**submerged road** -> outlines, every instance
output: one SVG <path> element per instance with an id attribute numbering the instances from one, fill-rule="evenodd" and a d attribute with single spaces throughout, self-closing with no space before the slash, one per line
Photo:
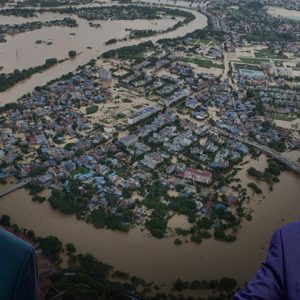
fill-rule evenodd
<path id="1" fill-rule="evenodd" d="M 26 179 L 22 181 L 2 191 L 0 191 L 0 198 L 3 197 L 8 194 L 16 190 L 21 188 L 26 185 L 26 184 L 30 182 L 30 179 Z"/>
<path id="2" fill-rule="evenodd" d="M 253 141 L 248 140 L 247 138 L 243 138 L 236 135 L 231 134 L 223 130 L 218 128 L 214 128 L 213 131 L 224 135 L 230 138 L 241 142 L 247 145 L 253 146 L 254 147 L 269 155 L 275 159 L 279 161 L 293 171 L 299 175 L 300 175 L 300 164 L 290 159 L 285 157 L 278 152 L 266 146 Z"/>

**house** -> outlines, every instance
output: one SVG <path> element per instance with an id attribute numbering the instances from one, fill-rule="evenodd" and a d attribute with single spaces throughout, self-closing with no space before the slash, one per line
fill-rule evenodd
<path id="1" fill-rule="evenodd" d="M 109 70 L 102 68 L 101 68 L 99 72 L 99 79 L 102 81 L 108 81 L 108 82 L 112 80 L 112 72 Z"/>
<path id="2" fill-rule="evenodd" d="M 209 114 L 207 112 L 203 111 L 196 111 L 192 113 L 192 116 L 196 119 L 201 121 L 209 117 Z"/>
<path id="3" fill-rule="evenodd" d="M 176 173 L 180 173 L 184 172 L 185 168 L 186 170 L 186 165 L 183 163 L 174 163 L 172 164 L 166 168 L 166 170 L 167 174 L 172 175 L 170 174 Z"/>
<path id="4" fill-rule="evenodd" d="M 132 134 L 128 135 L 120 139 L 120 143 L 121 143 L 125 146 L 127 147 L 131 145 L 132 145 L 138 141 L 138 136 L 135 134 Z"/>
<path id="5" fill-rule="evenodd" d="M 238 198 L 237 197 L 232 195 L 228 195 L 227 198 L 228 203 L 232 206 L 233 206 L 237 205 L 238 201 Z"/>
<path id="6" fill-rule="evenodd" d="M 261 80 L 265 78 L 265 75 L 263 71 L 257 70 L 243 69 L 239 69 L 238 73 L 239 73 L 240 78 L 243 78 L 253 80 Z"/>
<path id="7" fill-rule="evenodd" d="M 212 173 L 208 171 L 201 171 L 191 168 L 189 168 L 184 171 L 183 176 L 184 178 L 192 181 L 206 184 L 210 184 L 212 181 Z"/>
<path id="8" fill-rule="evenodd" d="M 152 152 L 144 155 L 144 159 L 140 162 L 144 165 L 151 169 L 155 169 L 159 164 L 163 163 L 164 159 L 169 157 L 169 155 L 161 153 L 156 152 Z"/>
<path id="9" fill-rule="evenodd" d="M 226 211 L 227 209 L 226 205 L 220 202 L 217 202 L 215 206 L 216 211 L 217 210 L 221 210 Z"/>
<path id="10" fill-rule="evenodd" d="M 200 104 L 197 99 L 191 98 L 187 100 L 186 99 L 185 106 L 192 109 L 196 109 Z"/>
<path id="11" fill-rule="evenodd" d="M 44 174 L 46 175 L 39 176 L 37 180 L 40 185 L 46 185 L 51 183 L 53 179 L 53 177 L 49 174 Z"/>
<path id="12" fill-rule="evenodd" d="M 131 115 L 128 119 L 128 124 L 131 125 L 135 124 L 140 121 L 160 111 L 161 109 L 160 107 L 156 106 L 149 106 L 147 107 L 142 109 L 138 111 Z"/>

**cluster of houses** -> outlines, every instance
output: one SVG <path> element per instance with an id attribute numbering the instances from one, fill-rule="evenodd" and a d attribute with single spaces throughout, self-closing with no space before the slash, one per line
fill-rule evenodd
<path id="1" fill-rule="evenodd" d="M 138 111 L 131 115 L 128 119 L 128 124 L 131 125 L 135 124 L 142 120 L 147 118 L 155 114 L 161 110 L 161 108 L 157 106 L 148 106 Z"/>
<path id="2" fill-rule="evenodd" d="M 219 134 L 224 131 L 242 137 L 251 135 L 260 143 L 267 145 L 273 141 L 284 140 L 290 148 L 300 147 L 300 143 L 290 135 L 289 131 L 277 127 L 260 113 L 261 108 L 271 113 L 271 108 L 281 112 L 297 113 L 299 108 L 299 89 L 286 89 L 279 79 L 270 80 L 263 71 L 241 68 L 231 82 L 227 79 L 222 81 L 213 75 L 201 73 L 188 63 L 184 63 L 174 51 L 165 51 L 157 47 L 160 53 L 137 64 L 132 65 L 126 76 L 119 77 L 117 81 L 139 91 L 141 95 L 151 96 L 152 104 L 135 111 L 129 116 L 126 122 L 110 128 L 94 121 L 83 113 L 83 108 L 111 101 L 114 91 L 105 82 L 113 82 L 111 70 L 101 69 L 93 64 L 87 65 L 65 80 L 59 80 L 21 100 L 20 107 L 9 109 L 0 116 L 0 176 L 15 175 L 21 178 L 31 178 L 41 186 L 54 185 L 65 191 L 70 191 L 73 179 L 79 183 L 79 193 L 87 194 L 89 187 L 93 187 L 95 192 L 84 208 L 87 214 L 100 207 L 115 213 L 120 209 L 132 209 L 137 220 L 142 223 L 147 216 L 146 208 L 134 206 L 136 194 L 131 195 L 143 185 L 147 187 L 157 180 L 171 190 L 180 185 L 182 193 L 196 195 L 200 185 L 208 189 L 216 180 L 215 172 L 226 172 L 231 167 L 239 163 L 250 150 L 242 143 Z M 198 211 L 209 211 L 209 207 L 195 196 Z M 218 59 L 222 56 L 222 52 L 217 46 L 209 53 Z M 123 134 L 118 136 L 119 127 Z M 189 115 L 182 113 L 182 107 Z M 192 47 L 187 43 L 187 48 Z"/>
<path id="3" fill-rule="evenodd" d="M 286 9 L 299 10 L 299 2 L 296 0 L 289 1 L 273 0 L 263 0 L 259 2 L 257 7 L 248 6 L 247 1 L 231 0 L 227 1 L 223 0 L 217 0 L 209 3 L 209 8 L 204 11 L 210 17 L 214 29 L 225 32 L 227 37 L 226 48 L 232 51 L 237 47 L 244 46 L 250 43 L 254 45 L 260 44 L 269 46 L 276 50 L 291 53 L 298 57 L 300 52 L 299 37 L 299 23 L 292 20 L 272 16 L 268 11 L 268 6 L 278 6 Z M 243 10 L 238 10 L 238 6 L 243 8 Z M 227 9 L 219 9 L 224 6 Z M 260 5 L 266 5 L 262 8 Z"/>
<path id="4" fill-rule="evenodd" d="M 266 110 L 271 113 L 275 113 L 291 115 L 297 115 L 300 111 L 300 93 L 299 89 L 291 87 L 290 89 L 287 89 L 278 85 L 272 86 L 269 85 L 267 89 L 259 89 L 259 94 L 262 101 Z"/>

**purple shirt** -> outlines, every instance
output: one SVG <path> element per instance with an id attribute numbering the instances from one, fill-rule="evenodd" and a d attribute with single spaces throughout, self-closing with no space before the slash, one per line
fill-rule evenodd
<path id="1" fill-rule="evenodd" d="M 234 300 L 300 300 L 300 222 L 296 222 L 287 225 L 275 231 L 270 243 L 269 249 L 266 261 L 262 265 L 255 276 L 247 285 L 244 290 L 237 292 L 234 297 Z"/>

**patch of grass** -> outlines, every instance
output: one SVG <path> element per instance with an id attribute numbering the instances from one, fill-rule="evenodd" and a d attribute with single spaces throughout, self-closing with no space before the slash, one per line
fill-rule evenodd
<path id="1" fill-rule="evenodd" d="M 132 107 L 135 109 L 140 109 L 144 106 L 142 105 L 136 105 Z"/>
<path id="2" fill-rule="evenodd" d="M 238 69 L 243 68 L 241 69 L 246 68 L 252 70 L 260 70 L 259 66 L 257 65 L 258 66 L 254 65 L 256 66 L 250 65 L 245 63 L 245 64 L 238 63 L 234 63 L 235 68 Z"/>
<path id="3" fill-rule="evenodd" d="M 273 118 L 276 120 L 288 121 L 292 121 L 298 118 L 298 116 L 297 115 L 283 114 L 275 114 Z"/>
<path id="4" fill-rule="evenodd" d="M 248 185 L 247 186 L 252 189 L 255 193 L 260 194 L 262 193 L 262 191 L 256 184 L 252 182 L 253 183 L 248 183 Z"/>
<path id="5" fill-rule="evenodd" d="M 128 99 L 129 98 L 126 98 L 122 99 L 122 102 L 125 103 L 132 103 L 132 100 Z"/>
<path id="6" fill-rule="evenodd" d="M 228 7 L 229 8 L 225 8 L 224 11 L 226 13 L 232 16 L 239 17 L 244 17 L 244 12 L 242 10 L 238 9 L 236 9 Z"/>
<path id="7" fill-rule="evenodd" d="M 270 60 L 269 59 L 259 58 L 258 58 L 242 57 L 240 58 L 241 62 L 249 64 L 256 64 L 260 65 L 262 63 L 266 62 L 270 62 Z"/>
<path id="8" fill-rule="evenodd" d="M 181 60 L 185 62 L 193 63 L 201 67 L 210 69 L 211 68 L 215 68 L 224 69 L 224 64 L 218 64 L 214 63 L 210 60 L 197 58 L 193 57 L 186 57 Z"/>
<path id="9" fill-rule="evenodd" d="M 83 166 L 82 166 L 78 168 L 72 171 L 71 171 L 70 175 L 72 176 L 70 177 L 73 177 L 77 174 L 84 174 L 89 172 L 89 169 Z"/>
<path id="10" fill-rule="evenodd" d="M 255 56 L 259 58 L 269 58 L 280 59 L 284 59 L 287 57 L 281 53 L 270 48 L 266 48 L 255 52 Z"/>
<path id="11" fill-rule="evenodd" d="M 191 43 L 194 45 L 204 44 L 207 45 L 211 42 L 213 42 L 213 39 L 202 39 L 194 38 Z"/>
<path id="12" fill-rule="evenodd" d="M 283 61 L 279 61 L 277 60 L 274 62 L 277 67 L 283 67 Z"/>
<path id="13" fill-rule="evenodd" d="M 99 108 L 97 105 L 93 105 L 86 108 L 86 114 L 88 115 L 93 114 L 97 112 Z"/>
<path id="14" fill-rule="evenodd" d="M 101 122 L 105 124 L 109 124 L 113 121 L 109 118 L 105 118 L 107 119 L 102 119 Z"/>

